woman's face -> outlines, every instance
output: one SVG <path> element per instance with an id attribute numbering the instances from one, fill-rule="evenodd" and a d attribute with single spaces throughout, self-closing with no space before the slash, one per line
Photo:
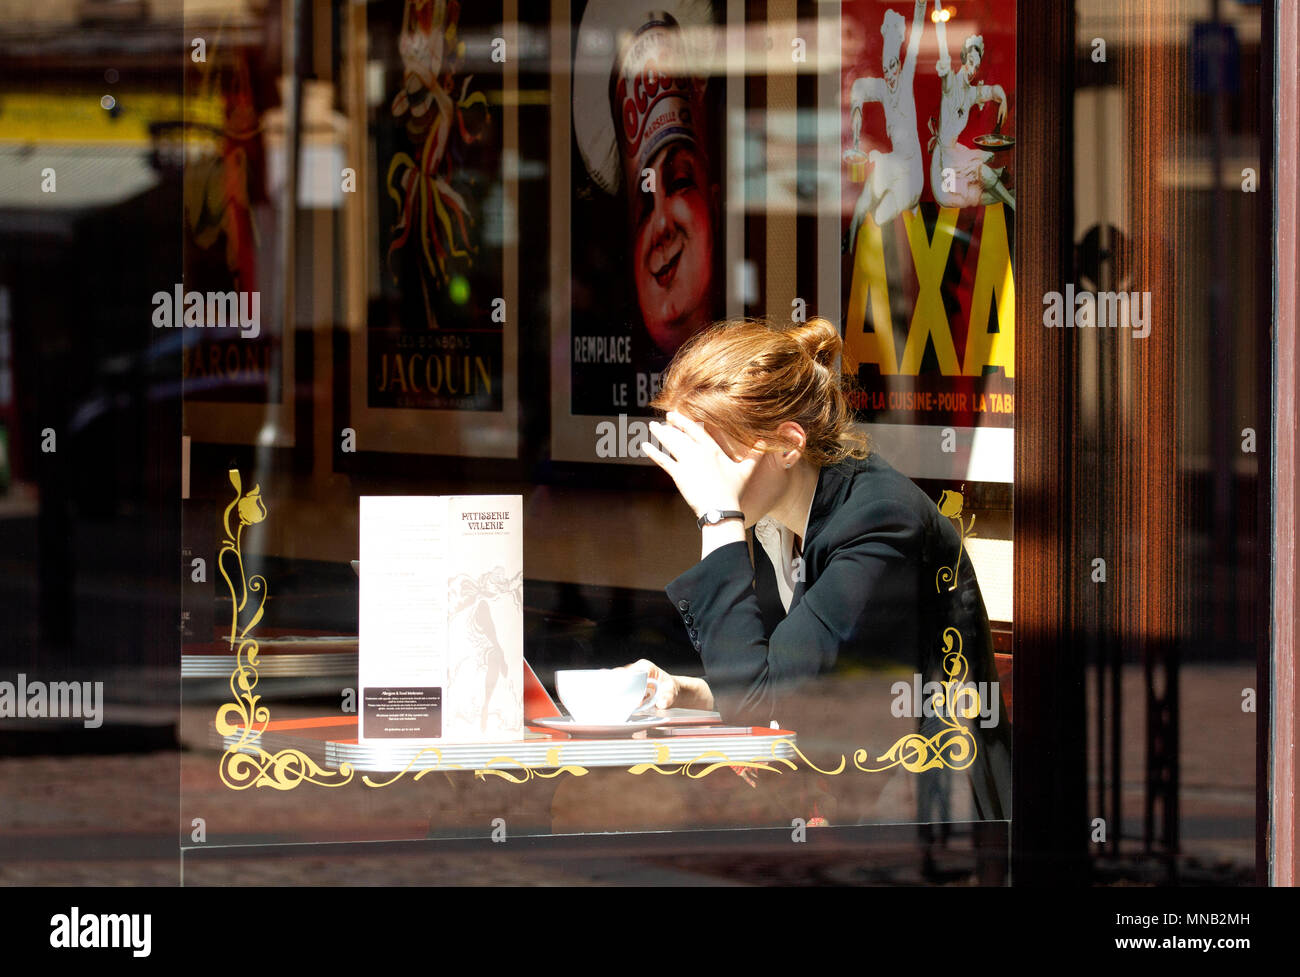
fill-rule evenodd
<path id="1" fill-rule="evenodd" d="M 764 454 L 755 469 L 741 496 L 741 511 L 746 513 L 745 527 L 752 526 L 775 509 L 789 486 L 789 480 L 785 475 L 780 452 L 769 452 Z"/>
<path id="2" fill-rule="evenodd" d="M 745 527 L 751 527 L 775 508 L 790 486 L 780 451 L 763 453 L 744 488 L 739 499 L 741 511 L 745 513 Z M 704 424 L 705 429 L 733 461 L 740 461 L 755 448 L 734 440 L 710 425 Z"/>
<path id="3" fill-rule="evenodd" d="M 660 151 L 649 165 L 654 177 L 649 191 L 641 189 L 648 184 L 644 177 L 632 190 L 632 261 L 638 304 L 650 337 L 664 353 L 672 355 L 684 341 L 711 322 L 713 254 L 712 200 L 705 159 L 692 144 L 677 140 Z"/>
<path id="4" fill-rule="evenodd" d="M 973 80 L 978 70 L 982 57 L 978 48 L 972 47 L 967 49 L 967 56 L 965 62 L 965 70 L 968 80 Z"/>

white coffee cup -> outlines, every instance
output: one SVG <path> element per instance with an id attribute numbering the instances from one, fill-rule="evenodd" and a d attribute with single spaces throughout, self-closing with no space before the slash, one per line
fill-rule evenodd
<path id="1" fill-rule="evenodd" d="M 644 701 L 653 697 L 657 684 L 646 671 L 626 668 L 586 669 L 557 670 L 555 674 L 556 690 L 561 701 L 576 722 L 585 725 L 616 725 L 626 722 Z"/>

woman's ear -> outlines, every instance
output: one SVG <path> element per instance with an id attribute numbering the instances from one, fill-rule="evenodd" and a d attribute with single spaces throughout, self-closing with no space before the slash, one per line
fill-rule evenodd
<path id="1" fill-rule="evenodd" d="M 807 440 L 804 430 L 797 422 L 787 421 L 779 425 L 777 433 L 787 446 L 782 450 L 780 461 L 784 468 L 792 468 L 803 456 Z"/>

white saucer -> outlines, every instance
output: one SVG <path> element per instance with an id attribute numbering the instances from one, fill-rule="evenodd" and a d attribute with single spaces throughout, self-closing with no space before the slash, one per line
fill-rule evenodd
<path id="1" fill-rule="evenodd" d="M 622 723 L 607 725 L 582 724 L 570 717 L 555 716 L 543 718 L 526 720 L 524 725 L 533 725 L 580 736 L 627 736 L 639 731 L 663 725 L 664 721 L 662 716 L 635 718 Z"/>

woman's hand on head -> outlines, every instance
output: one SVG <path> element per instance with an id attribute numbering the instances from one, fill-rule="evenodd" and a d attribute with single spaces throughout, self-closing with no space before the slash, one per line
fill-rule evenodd
<path id="1" fill-rule="evenodd" d="M 763 453 L 758 447 L 752 448 L 738 460 L 730 456 L 700 424 L 676 412 L 668 412 L 665 422 L 651 422 L 651 431 L 663 447 L 658 449 L 651 443 L 642 443 L 644 452 L 671 476 L 680 493 L 697 517 L 709 509 L 739 509 L 741 496 Z"/>

